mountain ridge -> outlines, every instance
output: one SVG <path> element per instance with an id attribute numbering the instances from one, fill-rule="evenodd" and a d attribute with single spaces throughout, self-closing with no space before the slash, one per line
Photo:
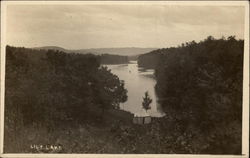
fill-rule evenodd
<path id="1" fill-rule="evenodd" d="M 31 49 L 44 49 L 46 50 L 51 49 L 56 50 L 63 51 L 67 53 L 77 53 L 84 54 L 91 53 L 96 55 L 107 54 L 117 55 L 132 56 L 137 56 L 143 54 L 148 53 L 154 50 L 158 49 L 160 48 L 150 48 L 132 47 L 123 47 L 105 48 L 97 48 L 79 49 L 74 49 L 76 50 L 70 49 L 66 49 L 62 47 L 54 46 L 45 46 L 41 47 L 34 47 Z"/>

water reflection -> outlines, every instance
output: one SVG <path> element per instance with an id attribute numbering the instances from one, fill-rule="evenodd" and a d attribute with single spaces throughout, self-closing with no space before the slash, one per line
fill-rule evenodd
<path id="1" fill-rule="evenodd" d="M 148 112 L 151 116 L 155 117 L 159 117 L 164 116 L 164 114 L 161 109 L 160 105 L 157 102 L 157 98 L 154 87 L 156 83 L 156 81 L 154 78 L 154 70 L 152 69 L 148 69 L 138 68 L 137 61 L 132 61 L 128 64 L 112 65 L 104 65 L 106 66 L 110 69 L 112 73 L 116 74 L 120 79 L 125 81 L 125 87 L 128 91 L 128 100 L 124 103 L 120 104 L 120 108 L 126 111 L 129 111 L 137 115 L 139 115 L 143 113 L 145 113 L 142 108 L 142 99 L 144 95 L 145 92 L 148 91 L 150 96 L 153 100 L 151 104 L 151 110 L 148 110 Z"/>

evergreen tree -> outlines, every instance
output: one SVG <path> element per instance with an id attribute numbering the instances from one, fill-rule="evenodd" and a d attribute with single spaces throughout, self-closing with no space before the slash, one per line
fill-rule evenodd
<path id="1" fill-rule="evenodd" d="M 150 97 L 148 93 L 148 92 L 149 91 L 145 92 L 145 96 L 143 98 L 143 102 L 142 103 L 143 109 L 147 110 L 146 111 L 150 109 L 151 109 L 150 104 L 152 103 L 152 99 Z"/>

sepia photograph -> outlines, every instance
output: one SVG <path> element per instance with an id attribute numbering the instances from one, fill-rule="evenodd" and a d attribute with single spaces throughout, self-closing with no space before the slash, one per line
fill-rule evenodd
<path id="1" fill-rule="evenodd" d="M 167 155 L 180 154 L 203 155 L 234 155 L 248 157 L 249 137 L 249 75 L 249 3 L 245 1 L 232 1 L 224 2 L 212 1 L 204 3 L 200 2 L 134 1 L 49 1 L 2 1 L 1 6 L 1 140 L 2 155 L 14 154 L 31 154 L 47 155 L 60 154 L 115 154 L 135 155 L 146 154 Z"/>

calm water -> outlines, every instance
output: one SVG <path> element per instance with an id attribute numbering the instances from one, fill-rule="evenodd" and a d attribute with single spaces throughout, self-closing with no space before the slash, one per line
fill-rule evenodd
<path id="1" fill-rule="evenodd" d="M 112 65 L 104 65 L 106 66 L 110 69 L 112 73 L 117 75 L 118 76 L 120 80 L 124 80 L 125 82 L 125 87 L 128 91 L 128 100 L 124 103 L 120 103 L 120 108 L 126 111 L 128 111 L 137 115 L 145 115 L 145 110 L 142 109 L 142 103 L 143 97 L 145 92 L 148 91 L 151 98 L 153 100 L 151 104 L 151 110 L 148 110 L 148 114 L 154 117 L 159 117 L 164 116 L 164 114 L 161 109 L 160 105 L 157 102 L 157 96 L 156 96 L 154 87 L 156 83 L 156 81 L 154 78 L 154 70 L 152 69 L 148 69 L 146 70 L 138 67 L 137 62 L 138 61 L 132 61 L 128 64 Z"/>

